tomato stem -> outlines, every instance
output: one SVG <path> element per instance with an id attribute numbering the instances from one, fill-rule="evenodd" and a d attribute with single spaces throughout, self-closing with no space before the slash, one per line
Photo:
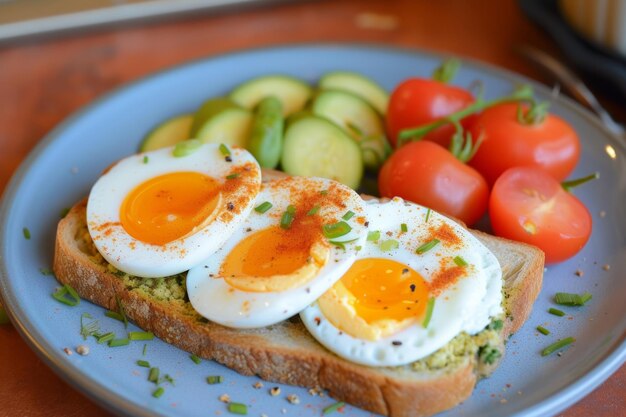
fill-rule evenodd
<path id="1" fill-rule="evenodd" d="M 460 67 L 461 63 L 458 59 L 454 58 L 449 58 L 444 61 L 440 66 L 433 71 L 432 76 L 433 80 L 438 81 L 444 83 L 448 83 L 454 78 Z"/>
<path id="2" fill-rule="evenodd" d="M 538 103 L 531 99 L 529 109 L 525 111 L 521 103 L 518 107 L 517 112 L 517 119 L 520 124 L 527 125 L 539 125 L 545 120 L 549 106 L 549 102 L 542 102 Z"/>
<path id="3" fill-rule="evenodd" d="M 445 117 L 424 125 L 412 128 L 405 129 L 400 132 L 398 136 L 398 148 L 410 140 L 418 140 L 430 132 L 444 125 L 457 122 L 470 115 L 488 108 L 501 104 L 509 102 L 530 101 L 534 98 L 532 88 L 528 85 L 523 85 L 518 88 L 510 95 L 491 100 L 485 100 L 480 97 L 477 98 L 475 102 L 460 110 Z"/>
<path id="4" fill-rule="evenodd" d="M 562 182 L 561 185 L 564 190 L 569 192 L 571 189 L 580 185 L 599 178 L 600 176 L 598 172 L 595 172 L 587 176 L 577 179 Z"/>
<path id="5" fill-rule="evenodd" d="M 473 157 L 482 143 L 484 137 L 482 133 L 474 143 L 471 132 L 465 132 L 461 124 L 457 121 L 453 121 L 456 130 L 451 139 L 449 149 L 453 156 L 461 162 L 466 163 Z"/>

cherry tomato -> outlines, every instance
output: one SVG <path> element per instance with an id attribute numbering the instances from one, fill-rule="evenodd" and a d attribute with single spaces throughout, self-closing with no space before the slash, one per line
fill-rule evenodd
<path id="1" fill-rule="evenodd" d="M 447 150 L 436 143 L 425 141 L 409 142 L 395 151 L 382 167 L 379 174 L 379 190 L 382 196 L 391 198 L 397 196 L 431 208 L 435 210 L 457 218 L 470 225 L 476 222 L 485 212 L 487 207 L 489 190 L 485 180 L 477 171 L 459 161 Z"/>
<path id="2" fill-rule="evenodd" d="M 516 167 L 508 170 L 501 175 L 495 183 L 489 201 L 489 214 L 492 226 L 496 235 L 523 242 L 537 246 L 545 252 L 547 263 L 557 262 L 570 258 L 582 249 L 591 234 L 592 220 L 589 211 L 575 196 L 564 190 L 560 183 L 544 170 L 534 167 Z"/>
<path id="3" fill-rule="evenodd" d="M 517 120 L 518 104 L 512 103 L 506 103 L 487 109 L 475 119 L 469 130 L 474 138 L 478 138 L 482 134 L 484 139 L 477 152 L 469 163 L 481 173 L 491 186 L 506 169 L 518 166 L 534 166 L 541 167 L 552 175 L 558 181 L 564 180 L 573 170 L 579 159 L 580 153 L 580 146 L 578 137 L 572 127 L 559 117 L 547 113 L 544 120 L 536 124 L 524 124 Z"/>
<path id="4" fill-rule="evenodd" d="M 399 132 L 408 128 L 420 126 L 449 115 L 466 107 L 474 101 L 473 96 L 467 90 L 438 81 L 418 78 L 412 78 L 401 83 L 391 94 L 388 107 L 386 119 L 387 134 L 392 146 L 396 146 Z M 448 146 L 451 137 L 455 130 L 453 124 L 447 124 L 427 134 L 423 139 L 434 141 L 443 146 Z M 465 126 L 465 120 L 461 123 Z"/>

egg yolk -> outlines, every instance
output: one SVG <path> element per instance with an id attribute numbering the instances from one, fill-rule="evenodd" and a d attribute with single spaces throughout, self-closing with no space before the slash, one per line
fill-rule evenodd
<path id="1" fill-rule="evenodd" d="M 342 278 L 341 282 L 354 298 L 351 303 L 357 315 L 369 324 L 384 320 L 403 321 L 407 319 L 420 317 L 424 314 L 429 296 L 428 287 L 422 276 L 416 271 L 404 264 L 390 259 L 376 258 L 358 259 Z"/>
<path id="2" fill-rule="evenodd" d="M 197 227 L 203 225 L 215 210 L 220 200 L 220 184 L 214 179 L 199 172 L 174 172 L 155 177 L 139 185 L 126 196 L 120 208 L 120 217 L 122 225 L 128 234 L 137 239 L 149 244 L 160 245 L 176 240 L 187 235 Z"/>

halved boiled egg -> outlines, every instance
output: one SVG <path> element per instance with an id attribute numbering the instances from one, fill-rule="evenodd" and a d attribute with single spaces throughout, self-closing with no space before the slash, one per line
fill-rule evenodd
<path id="1" fill-rule="evenodd" d="M 354 362 L 372 366 L 395 366 L 410 363 L 431 354 L 462 332 L 474 334 L 485 328 L 493 318 L 502 313 L 502 281 L 500 265 L 494 255 L 464 228 L 447 218 L 418 205 L 395 198 L 389 202 L 368 201 L 366 213 L 370 229 L 367 241 L 358 254 L 357 260 L 338 282 L 315 303 L 300 313 L 300 317 L 313 336 L 323 345 L 338 355 Z"/>
<path id="2" fill-rule="evenodd" d="M 351 189 L 335 181 L 319 178 L 289 177 L 264 183 L 258 196 L 255 209 L 223 247 L 202 264 L 190 270 L 187 276 L 187 289 L 190 301 L 196 311 L 207 319 L 229 327 L 248 328 L 267 326 L 286 319 L 300 311 L 331 287 L 350 267 L 356 256 L 355 247 L 363 245 L 367 234 L 367 224 L 363 200 Z"/>
<path id="3" fill-rule="evenodd" d="M 213 144 L 190 143 L 196 146 L 163 149 L 135 155 L 119 161 L 101 176 L 90 192 L 87 207 L 87 223 L 90 234 L 97 249 L 107 261 L 121 271 L 141 277 L 163 277 L 183 272 L 196 265 L 216 251 L 230 236 L 251 211 L 261 183 L 260 167 L 250 153 L 242 149 Z"/>

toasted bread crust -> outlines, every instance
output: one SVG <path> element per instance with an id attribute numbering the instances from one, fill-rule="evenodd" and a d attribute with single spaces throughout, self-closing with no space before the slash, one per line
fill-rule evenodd
<path id="1" fill-rule="evenodd" d="M 266 380 L 306 387 L 327 389 L 333 397 L 373 412 L 394 417 L 427 416 L 455 406 L 470 395 L 478 379 L 478 365 L 476 357 L 469 357 L 458 366 L 444 371 L 416 372 L 407 367 L 391 368 L 374 368 L 351 363 L 332 354 L 315 341 L 299 321 L 287 321 L 265 329 L 251 330 L 229 329 L 213 323 L 203 323 L 185 313 L 179 306 L 153 299 L 140 292 L 126 289 L 122 280 L 94 261 L 81 248 L 76 234 L 84 227 L 86 202 L 82 201 L 72 208 L 68 215 L 59 223 L 55 245 L 54 270 L 59 281 L 71 285 L 82 297 L 111 310 L 117 309 L 116 296 L 124 303 L 126 315 L 140 327 L 150 331 L 165 341 L 201 357 L 219 362 L 245 375 L 257 375 Z M 509 283 L 516 286 L 508 288 L 507 308 L 513 318 L 506 321 L 508 331 L 517 330 L 528 315 L 541 285 L 543 266 L 543 257 L 540 251 L 519 246 L 519 250 L 529 259 L 513 271 Z M 506 243 L 489 235 L 477 234 L 480 239 L 493 245 Z M 516 248 L 516 243 L 506 242 Z"/>

